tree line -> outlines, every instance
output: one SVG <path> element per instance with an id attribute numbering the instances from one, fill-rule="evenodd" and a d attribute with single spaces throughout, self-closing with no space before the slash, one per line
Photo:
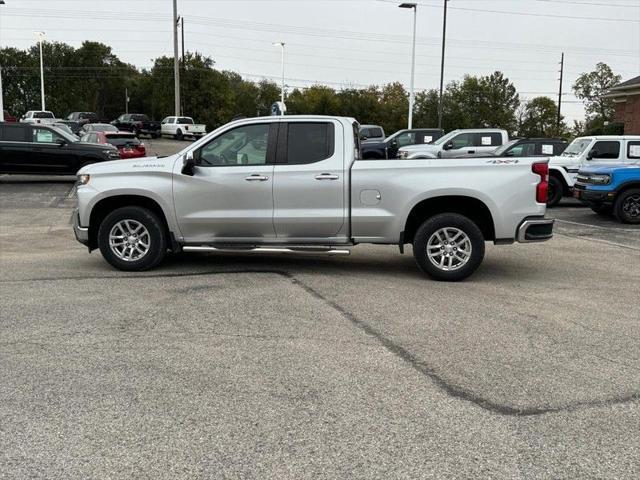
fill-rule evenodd
<path id="1" fill-rule="evenodd" d="M 157 120 L 174 113 L 173 57 L 157 57 L 149 69 L 141 69 L 121 61 L 108 46 L 97 42 L 85 41 L 79 49 L 60 42 L 45 42 L 43 46 L 46 104 L 48 109 L 61 117 L 72 111 L 94 111 L 105 120 L 111 120 L 125 112 L 125 90 L 130 98 L 129 112 L 145 113 Z M 582 74 L 573 86 L 576 96 L 585 102 L 587 119 L 567 126 L 563 118 L 557 124 L 557 104 L 552 98 L 541 96 L 523 102 L 512 82 L 500 71 L 484 76 L 465 75 L 462 80 L 449 82 L 443 93 L 443 128 L 447 131 L 457 128 L 493 127 L 506 129 L 513 135 L 536 137 L 562 136 L 567 137 L 587 132 L 602 133 L 614 115 L 611 100 L 602 99 L 600 95 L 621 80 L 606 64 L 598 63 L 594 71 Z M 187 53 L 181 64 L 181 95 L 183 113 L 213 129 L 239 116 L 269 115 L 271 103 L 279 100 L 280 90 L 277 84 L 266 79 L 253 83 L 234 72 L 216 69 L 214 59 L 197 53 Z M 390 133 L 407 126 L 408 93 L 401 83 L 395 82 L 380 86 L 336 89 L 322 85 L 291 89 L 286 96 L 287 114 L 349 115 L 364 124 L 379 124 Z M 0 64 L 2 68 L 5 109 L 17 115 L 40 107 L 39 54 L 37 45 L 25 50 L 8 47 L 0 50 Z M 417 127 L 433 127 L 437 125 L 439 93 L 436 89 L 416 92 L 413 123 Z"/>

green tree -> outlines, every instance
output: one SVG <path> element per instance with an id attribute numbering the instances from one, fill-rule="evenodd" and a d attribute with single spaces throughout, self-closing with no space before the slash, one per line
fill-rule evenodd
<path id="1" fill-rule="evenodd" d="M 517 126 L 518 135 L 529 137 L 546 137 L 561 136 L 566 132 L 567 128 L 561 117 L 560 129 L 557 125 L 557 104 L 549 97 L 542 96 L 533 98 L 523 105 L 522 117 L 518 119 L 518 128 Z"/>
<path id="2" fill-rule="evenodd" d="M 614 114 L 614 108 L 613 101 L 602 97 L 613 87 L 620 82 L 621 76 L 613 73 L 611 69 L 606 63 L 599 62 L 593 71 L 586 73 L 582 73 L 573 84 L 573 90 L 577 98 L 583 100 L 587 117 L 587 128 L 591 128 L 603 125 L 607 121 L 612 121 Z"/>

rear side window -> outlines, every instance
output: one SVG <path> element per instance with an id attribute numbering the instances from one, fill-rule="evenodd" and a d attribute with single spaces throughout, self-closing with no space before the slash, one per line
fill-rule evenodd
<path id="1" fill-rule="evenodd" d="M 308 123 L 288 123 L 287 146 L 287 160 L 288 164 L 308 164 L 317 162 L 328 158 L 332 156 L 334 151 L 334 127 L 332 123 L 318 122 Z"/>
<path id="2" fill-rule="evenodd" d="M 640 141 L 629 141 L 627 145 L 627 157 L 630 159 L 640 159 Z"/>
<path id="3" fill-rule="evenodd" d="M 191 118 L 187 117 L 179 117 L 177 123 L 180 124 L 184 124 L 189 125 L 194 124 L 193 120 Z"/>
<path id="4" fill-rule="evenodd" d="M 475 146 L 498 146 L 502 145 L 502 135 L 498 133 L 482 133 L 477 135 Z"/>
<path id="5" fill-rule="evenodd" d="M 0 141 L 11 142 L 24 142 L 25 138 L 26 128 L 21 125 L 5 125 L 0 127 Z"/>
<path id="6" fill-rule="evenodd" d="M 33 114 L 33 118 L 47 119 L 51 118 L 50 119 L 56 118 L 55 117 L 52 112 L 44 111 L 40 111 L 42 112 L 36 112 Z"/>
<path id="7" fill-rule="evenodd" d="M 615 159 L 619 158 L 620 148 L 620 141 L 597 141 L 592 148 L 590 152 L 592 154 L 592 158 L 609 159 Z"/>

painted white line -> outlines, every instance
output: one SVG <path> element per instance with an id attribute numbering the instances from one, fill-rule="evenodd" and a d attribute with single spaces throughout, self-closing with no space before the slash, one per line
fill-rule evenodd
<path id="1" fill-rule="evenodd" d="M 558 235 L 581 240 L 588 241 L 605 244 L 618 247 L 629 249 L 637 251 L 640 251 L 640 248 L 628 245 L 612 242 L 606 240 L 598 239 L 591 237 L 586 237 L 578 235 L 564 234 L 565 233 L 554 232 L 554 235 Z"/>
<path id="2" fill-rule="evenodd" d="M 570 221 L 559 219 L 554 219 L 558 222 L 566 223 L 570 224 L 583 226 L 602 229 L 607 230 L 613 230 L 627 232 L 631 232 L 640 233 L 640 229 L 627 229 L 615 227 L 605 227 L 596 225 Z"/>

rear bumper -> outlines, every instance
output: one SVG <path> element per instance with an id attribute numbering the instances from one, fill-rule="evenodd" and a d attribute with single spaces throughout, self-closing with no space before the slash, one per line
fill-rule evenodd
<path id="1" fill-rule="evenodd" d="M 76 239 L 81 243 L 87 246 L 89 245 L 89 228 L 80 226 L 79 214 L 79 210 L 75 209 L 72 216 L 73 228 Z"/>
<path id="2" fill-rule="evenodd" d="M 521 243 L 541 242 L 551 239 L 553 235 L 553 231 L 554 219 L 539 217 L 529 217 L 524 219 L 517 229 L 516 240 Z"/>

